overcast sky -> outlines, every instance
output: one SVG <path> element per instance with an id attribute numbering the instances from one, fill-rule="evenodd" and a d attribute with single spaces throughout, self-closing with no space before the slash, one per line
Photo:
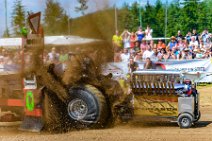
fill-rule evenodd
<path id="1" fill-rule="evenodd" d="M 129 3 L 129 4 L 139 0 L 88 0 L 88 5 L 89 7 L 87 11 L 85 12 L 87 13 L 96 12 L 94 11 L 102 9 L 105 5 L 112 6 L 115 4 L 120 7 L 121 6 L 126 2 Z M 26 11 L 31 11 L 36 12 L 40 11 L 43 12 L 45 8 L 45 6 L 46 0 L 22 0 L 22 3 L 25 8 Z M 77 0 L 57 0 L 66 11 L 69 16 L 73 18 L 80 16 L 80 13 L 75 12 L 75 7 L 78 3 L 77 4 Z M 4 1 L 6 0 L 0 0 L 0 37 L 2 36 L 5 29 L 5 10 Z M 17 0 L 7 0 L 8 14 L 8 20 L 7 18 L 9 30 L 12 30 L 11 23 L 11 14 L 13 10 L 14 2 Z M 144 6 L 147 2 L 147 0 L 140 0 L 142 6 Z M 150 4 L 155 4 L 156 0 L 149 0 Z M 164 1 L 166 0 L 161 0 Z M 168 0 L 170 1 L 172 0 Z"/>

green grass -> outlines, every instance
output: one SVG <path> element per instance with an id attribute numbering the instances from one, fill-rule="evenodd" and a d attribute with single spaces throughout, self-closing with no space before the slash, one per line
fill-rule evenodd
<path id="1" fill-rule="evenodd" d="M 199 89 L 206 88 L 212 88 L 212 82 L 211 84 L 207 83 L 200 83 L 202 84 L 198 84 L 197 88 Z"/>

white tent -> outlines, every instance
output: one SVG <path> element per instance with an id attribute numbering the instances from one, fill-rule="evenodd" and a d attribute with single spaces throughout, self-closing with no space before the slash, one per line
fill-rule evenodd
<path id="1" fill-rule="evenodd" d="M 89 43 L 99 41 L 101 40 L 96 39 L 84 38 L 77 36 L 45 36 L 44 39 L 45 44 L 48 45 L 67 45 L 82 44 Z M 21 47 L 22 43 L 22 39 L 20 38 L 0 38 L 0 47 L 14 48 L 18 48 Z"/>

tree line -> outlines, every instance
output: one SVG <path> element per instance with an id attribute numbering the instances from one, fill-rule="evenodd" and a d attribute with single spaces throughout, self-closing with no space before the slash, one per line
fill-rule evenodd
<path id="1" fill-rule="evenodd" d="M 169 37 L 176 34 L 179 29 L 183 35 L 186 35 L 188 31 L 192 31 L 192 29 L 196 29 L 198 32 L 202 32 L 204 29 L 208 29 L 211 33 L 212 29 L 212 0 L 174 0 L 167 5 L 163 4 L 161 0 L 157 0 L 154 5 L 150 5 L 148 2 L 144 7 L 140 7 L 139 3 L 135 2 L 131 5 L 125 4 L 120 11 L 119 16 L 119 30 L 127 29 L 131 31 L 136 31 L 140 23 L 140 18 L 139 14 L 141 14 L 142 25 L 143 29 L 149 24 L 154 31 L 153 34 L 154 37 L 162 37 L 166 36 Z M 167 14 L 167 30 L 165 36 L 165 29 L 166 21 L 165 23 L 166 12 Z"/>
<path id="2" fill-rule="evenodd" d="M 169 37 L 176 34 L 179 29 L 183 35 L 195 28 L 199 32 L 200 32 L 207 28 L 211 33 L 212 29 L 212 0 L 174 0 L 167 5 L 160 0 L 157 0 L 155 4 L 148 3 L 143 7 L 140 6 L 138 2 L 134 2 L 131 6 L 125 3 L 122 7 L 118 9 L 118 29 L 122 31 L 122 30 L 127 29 L 130 31 L 136 31 L 141 21 L 143 29 L 149 24 L 153 30 L 153 37 L 165 37 L 165 26 L 166 8 L 167 10 L 167 27 L 166 36 Z M 68 29 L 68 24 L 70 24 L 72 19 L 68 15 L 64 9 L 57 0 L 46 0 L 46 6 L 43 15 L 42 24 L 44 28 L 46 35 L 54 35 L 69 34 Z M 13 7 L 12 18 L 13 36 L 21 36 L 20 28 L 27 26 L 27 20 L 26 22 L 27 13 L 23 5 L 21 0 L 16 0 Z M 75 11 L 80 12 L 85 16 L 85 12 L 88 8 L 87 4 L 88 0 L 78 0 L 79 5 L 75 7 Z M 5 35 L 7 35 L 9 31 L 5 30 Z M 113 16 L 110 17 L 113 18 Z"/>
<path id="3" fill-rule="evenodd" d="M 71 19 L 68 15 L 64 9 L 57 0 L 46 0 L 46 5 L 43 16 L 43 20 L 42 24 L 44 28 L 45 32 L 45 34 L 49 35 L 62 34 L 68 34 L 67 30 L 69 22 Z M 12 18 L 11 24 L 12 26 L 12 35 L 10 34 L 8 29 L 6 29 L 3 35 L 3 37 L 8 37 L 13 36 L 14 37 L 21 36 L 21 29 L 28 26 L 27 19 L 29 13 L 34 13 L 31 11 L 26 11 L 25 8 L 22 3 L 22 0 L 17 0 L 14 2 L 12 14 L 11 16 Z M 81 12 L 83 16 L 84 15 L 84 11 L 88 8 L 87 4 L 88 0 L 78 0 L 79 5 L 75 7 L 75 11 L 77 12 Z"/>

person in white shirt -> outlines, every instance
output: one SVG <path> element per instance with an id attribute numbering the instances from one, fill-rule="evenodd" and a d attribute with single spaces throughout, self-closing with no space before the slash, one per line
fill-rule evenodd
<path id="1" fill-rule="evenodd" d="M 144 61 L 146 58 L 151 58 L 154 53 L 152 50 L 150 45 L 147 45 L 147 50 L 144 51 L 143 56 Z"/>
<path id="2" fill-rule="evenodd" d="M 128 49 L 124 48 L 124 50 L 122 54 L 121 55 L 121 61 L 124 62 L 128 62 L 130 57 L 130 54 L 128 53 Z"/>
<path id="3" fill-rule="evenodd" d="M 191 40 L 189 44 L 189 47 L 192 51 L 194 48 L 198 48 L 199 45 L 198 41 L 195 40 L 195 36 L 193 36 L 192 35 Z"/>
<path id="4" fill-rule="evenodd" d="M 149 25 L 148 24 L 146 31 L 145 29 L 145 33 L 146 37 L 145 35 L 146 40 L 151 40 L 152 38 L 152 34 L 153 30 L 151 29 Z"/>

